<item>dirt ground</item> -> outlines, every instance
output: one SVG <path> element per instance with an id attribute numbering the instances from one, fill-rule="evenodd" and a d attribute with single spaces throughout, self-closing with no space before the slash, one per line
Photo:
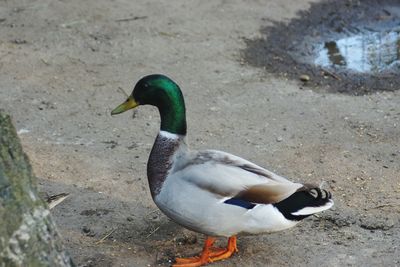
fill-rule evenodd
<path id="1" fill-rule="evenodd" d="M 24 147 L 39 178 L 40 190 L 49 194 L 69 192 L 71 196 L 52 211 L 67 249 L 79 266 L 169 266 L 175 256 L 192 255 L 201 249 L 204 237 L 179 227 L 159 212 L 151 199 L 147 184 L 146 161 L 160 124 L 157 111 L 150 107 L 142 107 L 136 111 L 111 118 L 110 111 L 125 98 L 121 88 L 129 93 L 140 76 L 152 73 L 168 74 L 181 85 L 187 106 L 189 141 L 193 147 L 220 149 L 242 156 L 293 180 L 318 183 L 326 181 L 334 196 L 335 208 L 305 220 L 295 228 L 274 234 L 239 237 L 239 253 L 227 261 L 216 263 L 211 266 L 400 266 L 400 178 L 400 90 L 359 96 L 317 92 L 295 80 L 289 80 L 246 64 L 242 57 L 247 40 L 265 37 L 259 30 L 275 21 L 289 22 L 299 10 L 307 10 L 310 6 L 309 1 L 224 1 L 172 1 L 118 0 L 59 1 L 49 0 L 25 1 L 0 1 L 0 106 L 12 115 Z"/>

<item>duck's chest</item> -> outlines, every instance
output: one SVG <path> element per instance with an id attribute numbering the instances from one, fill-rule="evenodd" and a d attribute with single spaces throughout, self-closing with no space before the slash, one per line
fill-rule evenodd
<path id="1" fill-rule="evenodd" d="M 181 148 L 182 144 L 182 137 L 172 134 L 166 133 L 161 131 L 157 137 L 154 144 L 150 154 L 147 166 L 147 173 L 149 184 L 150 189 L 153 199 L 159 194 L 164 183 L 174 163 L 174 159 L 177 152 Z"/>

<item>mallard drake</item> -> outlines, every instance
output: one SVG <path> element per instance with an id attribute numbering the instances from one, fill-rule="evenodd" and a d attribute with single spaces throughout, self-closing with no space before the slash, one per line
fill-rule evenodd
<path id="1" fill-rule="evenodd" d="M 238 251 L 236 243 L 236 235 L 240 233 L 255 234 L 279 231 L 295 226 L 301 220 L 315 213 L 330 209 L 334 204 L 328 191 L 322 189 L 318 186 L 292 182 L 251 162 L 234 155 L 225 152 L 214 150 L 196 151 L 189 148 L 185 140 L 187 131 L 184 98 L 178 85 L 169 78 L 163 75 L 155 74 L 146 76 L 138 81 L 132 93 L 127 100 L 112 111 L 112 115 L 118 114 L 141 105 L 152 105 L 158 108 L 161 118 L 161 127 L 150 154 L 147 166 L 147 173 L 151 195 L 155 203 L 161 211 L 174 221 L 182 226 L 207 236 L 202 252 L 199 256 L 188 258 L 177 258 L 175 266 L 200 266 L 216 261 L 228 258 L 234 253 Z M 212 247 L 216 237 L 228 237 L 228 244 L 226 248 L 218 248 Z"/>

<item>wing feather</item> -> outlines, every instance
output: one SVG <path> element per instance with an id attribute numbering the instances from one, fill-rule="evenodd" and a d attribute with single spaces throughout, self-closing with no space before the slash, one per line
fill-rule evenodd
<path id="1" fill-rule="evenodd" d="M 302 185 L 294 183 L 290 184 L 286 183 L 266 184 L 255 185 L 238 193 L 235 197 L 249 202 L 261 204 L 270 204 L 277 203 L 287 198 L 298 190 Z"/>
<path id="2" fill-rule="evenodd" d="M 181 165 L 179 169 L 175 169 L 177 175 L 189 182 L 193 183 L 197 186 L 212 193 L 224 198 L 229 197 L 239 198 L 254 203 L 261 203 L 265 204 L 272 203 L 276 203 L 288 197 L 304 185 L 298 183 L 294 183 L 263 168 L 246 160 L 228 153 L 214 150 L 198 152 L 188 160 L 185 164 Z"/>

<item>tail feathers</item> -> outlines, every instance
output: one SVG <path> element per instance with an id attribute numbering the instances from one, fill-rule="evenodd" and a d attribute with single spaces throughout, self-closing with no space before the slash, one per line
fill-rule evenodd
<path id="1" fill-rule="evenodd" d="M 280 202 L 273 205 L 288 219 L 297 221 L 301 220 L 315 213 L 323 211 L 328 209 L 332 207 L 334 203 L 331 199 L 331 193 L 325 190 L 318 187 L 313 187 L 306 185 L 297 191 L 287 198 Z"/>

